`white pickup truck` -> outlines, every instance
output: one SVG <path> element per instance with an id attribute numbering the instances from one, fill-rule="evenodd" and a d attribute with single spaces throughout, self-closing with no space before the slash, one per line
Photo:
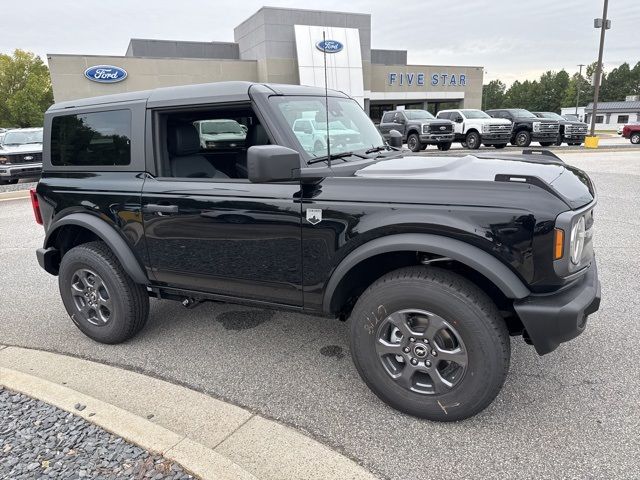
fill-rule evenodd
<path id="1" fill-rule="evenodd" d="M 314 153 L 321 153 L 326 151 L 327 147 L 327 126 L 326 122 L 319 122 L 312 118 L 303 118 L 295 119 L 293 126 L 293 131 L 301 145 L 307 152 Z M 331 146 L 357 144 L 359 141 L 359 132 L 345 127 L 343 123 L 339 121 L 330 121 L 329 126 L 331 141 Z"/>
<path id="2" fill-rule="evenodd" d="M 0 185 L 5 184 L 15 184 L 22 178 L 39 178 L 42 170 L 42 152 L 43 128 L 25 128 L 23 129 L 14 129 L 4 132 L 4 136 L 0 145 Z"/>
<path id="3" fill-rule="evenodd" d="M 496 148 L 504 148 L 511 139 L 512 131 L 512 123 L 506 119 L 494 118 L 480 110 L 474 109 L 455 109 L 453 110 L 443 110 L 437 113 L 437 118 L 450 120 L 454 122 L 454 141 L 462 143 L 463 146 L 470 149 L 478 149 L 481 144 L 487 146 L 493 146 Z"/>

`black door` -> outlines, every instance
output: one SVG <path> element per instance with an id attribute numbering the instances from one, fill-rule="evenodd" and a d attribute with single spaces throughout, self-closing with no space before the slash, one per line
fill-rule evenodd
<path id="1" fill-rule="evenodd" d="M 300 189 L 298 184 L 253 184 L 245 180 L 188 179 L 170 178 L 148 178 L 144 185 L 142 203 L 145 232 L 150 263 L 157 282 L 192 290 L 297 306 L 302 304 L 301 281 L 301 206 L 294 198 Z"/>

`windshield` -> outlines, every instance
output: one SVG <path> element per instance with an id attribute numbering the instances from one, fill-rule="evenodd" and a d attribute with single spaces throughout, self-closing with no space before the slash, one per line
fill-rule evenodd
<path id="1" fill-rule="evenodd" d="M 526 110 L 522 109 L 511 109 L 513 110 L 509 110 L 515 117 L 534 118 L 538 118 L 537 116 L 532 113 Z"/>
<path id="2" fill-rule="evenodd" d="M 239 134 L 244 135 L 244 131 L 241 127 L 239 123 L 233 120 L 213 120 L 209 121 L 205 121 L 201 122 L 201 133 L 204 134 L 213 134 L 211 135 L 228 133 Z"/>
<path id="3" fill-rule="evenodd" d="M 2 141 L 3 145 L 18 145 L 36 143 L 42 143 L 43 139 L 43 130 L 33 130 L 31 131 L 10 131 L 4 134 L 4 138 Z"/>
<path id="4" fill-rule="evenodd" d="M 404 110 L 404 112 L 406 116 L 409 120 L 419 120 L 432 119 L 436 118 L 429 112 L 424 110 Z"/>
<path id="5" fill-rule="evenodd" d="M 566 114 L 562 117 L 564 117 L 564 119 L 574 121 L 578 121 L 579 119 L 577 115 L 573 114 Z"/>
<path id="6" fill-rule="evenodd" d="M 482 111 L 478 110 L 460 110 L 467 119 L 476 119 L 493 118 L 489 116 L 489 115 Z"/>
<path id="7" fill-rule="evenodd" d="M 539 116 L 543 118 L 551 119 L 556 120 L 563 120 L 563 117 L 558 114 L 551 112 L 539 112 Z"/>
<path id="8" fill-rule="evenodd" d="M 327 140 L 327 111 L 324 97 L 306 96 L 271 96 L 270 101 L 278 108 L 274 109 L 280 113 L 283 119 L 291 130 L 303 151 L 313 158 L 326 156 L 329 148 L 332 156 L 338 154 L 385 146 L 384 140 L 370 119 L 356 101 L 348 98 L 328 97 L 329 146 Z M 299 121 L 307 118 L 309 122 Z"/>

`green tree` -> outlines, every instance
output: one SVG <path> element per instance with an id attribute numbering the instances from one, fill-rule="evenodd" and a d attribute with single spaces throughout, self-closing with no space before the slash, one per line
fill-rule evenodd
<path id="1" fill-rule="evenodd" d="M 629 64 L 625 62 L 617 68 L 615 68 L 609 73 L 607 75 L 602 84 L 600 92 L 600 98 L 602 102 L 611 101 L 624 101 L 626 96 L 632 94 L 633 88 L 633 76 Z"/>
<path id="2" fill-rule="evenodd" d="M 499 80 L 493 80 L 483 86 L 482 110 L 500 108 L 503 106 L 504 98 L 506 87 L 504 83 Z"/>
<path id="3" fill-rule="evenodd" d="M 576 73 L 571 78 L 563 96 L 562 107 L 574 106 L 576 104 L 578 88 L 580 92 L 579 101 L 579 106 L 586 106 L 593 98 L 593 87 L 585 77 Z"/>
<path id="4" fill-rule="evenodd" d="M 53 102 L 53 98 L 49 70 L 40 57 L 30 52 L 17 49 L 12 56 L 0 53 L 0 126 L 12 126 L 21 127 L 42 126 L 44 112 Z"/>
<path id="5" fill-rule="evenodd" d="M 540 79 L 535 97 L 533 101 L 532 109 L 539 111 L 543 111 L 560 112 L 565 94 L 569 85 L 569 75 L 564 69 L 559 72 L 548 71 L 543 74 Z"/>
<path id="6" fill-rule="evenodd" d="M 505 102 L 504 106 L 508 108 L 515 108 L 536 109 L 537 105 L 536 99 L 539 89 L 539 85 L 537 81 L 532 81 L 526 80 L 523 82 L 515 81 L 505 93 Z"/>

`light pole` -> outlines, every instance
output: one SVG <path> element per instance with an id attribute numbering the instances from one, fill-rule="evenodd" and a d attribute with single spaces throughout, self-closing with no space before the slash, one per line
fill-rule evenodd
<path id="1" fill-rule="evenodd" d="M 595 123 L 597 112 L 597 106 L 602 73 L 602 60 L 606 28 L 610 28 L 610 21 L 607 20 L 608 0 L 604 0 L 603 13 L 603 17 L 600 19 L 595 19 L 594 23 L 594 27 L 601 29 L 600 36 L 599 53 L 597 65 L 595 74 L 596 74 L 594 89 L 594 94 L 593 107 L 591 117 L 590 132 L 590 136 L 594 138 L 595 132 Z M 592 147 L 593 148 L 597 148 L 597 139 Z"/>
<path id="2" fill-rule="evenodd" d="M 575 113 L 577 117 L 578 115 L 579 101 L 582 77 L 581 73 L 582 71 L 582 67 L 586 65 L 584 64 L 578 64 L 579 68 L 579 77 L 577 83 L 577 95 Z"/>

